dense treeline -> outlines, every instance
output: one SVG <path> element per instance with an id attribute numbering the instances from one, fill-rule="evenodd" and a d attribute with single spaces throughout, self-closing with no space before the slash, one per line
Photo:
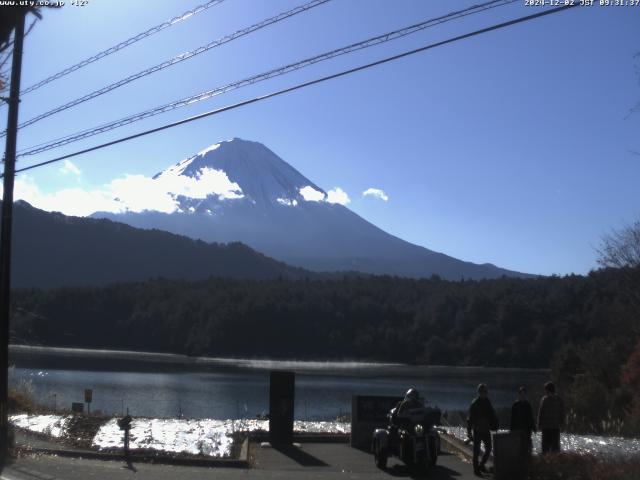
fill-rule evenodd
<path id="1" fill-rule="evenodd" d="M 451 282 L 438 279 L 418 280 L 383 277 L 345 277 L 341 280 L 245 281 L 214 279 L 195 283 L 164 280 L 114 285 L 101 288 L 62 288 L 45 291 L 21 290 L 15 292 L 12 328 L 13 341 L 19 343 L 174 352 L 192 355 L 231 355 L 312 358 L 355 358 L 439 364 L 549 367 L 554 354 L 570 345 L 583 346 L 595 339 L 611 346 L 612 356 L 628 358 L 634 345 L 637 321 L 625 296 L 620 294 L 622 278 L 616 270 L 600 270 L 585 277 L 579 276 Z"/>

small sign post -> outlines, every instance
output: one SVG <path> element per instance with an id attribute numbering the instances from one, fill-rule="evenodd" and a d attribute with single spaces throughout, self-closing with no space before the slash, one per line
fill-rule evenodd
<path id="1" fill-rule="evenodd" d="M 291 445 L 293 436 L 294 410 L 295 388 L 295 373 L 288 371 L 271 371 L 270 376 L 269 419 L 269 440 L 272 445 Z"/>
<path id="2" fill-rule="evenodd" d="M 130 433 L 131 428 L 132 418 L 129 414 L 128 407 L 127 409 L 127 415 L 117 421 L 119 428 L 124 431 L 124 451 L 125 459 L 130 467 L 131 465 L 130 453 L 129 449 Z"/>
<path id="3" fill-rule="evenodd" d="M 85 389 L 84 392 L 85 403 L 87 404 L 87 410 L 89 416 L 90 414 L 90 405 L 92 401 L 92 389 Z"/>

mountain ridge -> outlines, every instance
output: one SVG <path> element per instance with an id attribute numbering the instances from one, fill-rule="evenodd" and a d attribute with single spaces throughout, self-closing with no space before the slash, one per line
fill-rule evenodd
<path id="1" fill-rule="evenodd" d="M 532 275 L 500 268 L 490 263 L 478 264 L 461 260 L 405 241 L 384 231 L 341 204 L 330 202 L 326 192 L 261 143 L 235 138 L 210 146 L 153 176 L 169 188 L 188 182 L 196 182 L 197 196 L 175 194 L 176 210 L 170 213 L 153 211 L 116 213 L 96 212 L 92 216 L 120 221 L 139 228 L 155 228 L 210 242 L 239 241 L 262 253 L 291 265 L 316 271 L 357 271 L 369 274 L 385 274 L 413 277 L 427 277 L 437 275 L 450 280 L 496 278 L 502 276 L 528 277 Z M 211 186 L 210 194 L 203 195 L 204 186 Z"/>
<path id="2" fill-rule="evenodd" d="M 48 212 L 38 209 L 23 201 L 19 201 L 14 204 L 13 248 L 12 255 L 12 286 L 16 288 L 46 288 L 62 286 L 95 286 L 163 277 L 178 280 L 201 280 L 213 277 L 262 280 L 282 278 L 287 279 L 297 279 L 315 275 L 300 268 L 292 267 L 268 257 L 239 242 L 224 244 L 209 243 L 159 230 L 144 230 L 110 220 L 67 216 L 57 212 Z"/>

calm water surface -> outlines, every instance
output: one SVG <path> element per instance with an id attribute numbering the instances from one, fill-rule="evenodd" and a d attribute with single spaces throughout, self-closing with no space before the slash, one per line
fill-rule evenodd
<path id="1" fill-rule="evenodd" d="M 100 410 L 109 414 L 120 414 L 128 408 L 132 415 L 167 418 L 177 417 L 181 413 L 186 418 L 251 418 L 268 411 L 269 371 L 274 368 L 296 370 L 296 402 L 295 417 L 299 420 L 328 420 L 350 411 L 352 394 L 390 395 L 400 396 L 410 387 L 416 387 L 429 402 L 446 410 L 467 408 L 475 393 L 475 388 L 480 381 L 489 384 L 491 397 L 495 406 L 511 406 L 518 385 L 527 385 L 534 396 L 539 392 L 548 375 L 546 371 L 532 370 L 444 367 L 421 367 L 385 364 L 337 362 L 332 363 L 306 362 L 243 361 L 219 359 L 210 361 L 206 371 L 192 372 L 132 372 L 76 370 L 13 367 L 10 372 L 11 385 L 22 385 L 32 389 L 35 397 L 41 403 L 58 408 L 70 408 L 72 402 L 82 402 L 85 387 L 93 389 L 92 410 Z"/>

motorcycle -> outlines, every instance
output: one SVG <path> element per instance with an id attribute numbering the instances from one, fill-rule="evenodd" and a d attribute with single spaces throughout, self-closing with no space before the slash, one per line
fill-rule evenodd
<path id="1" fill-rule="evenodd" d="M 425 470 L 435 466 L 440 450 L 440 436 L 434 426 L 440 424 L 441 411 L 436 408 L 422 408 L 411 410 L 399 416 L 395 407 L 387 416 L 389 421 L 387 428 L 379 428 L 374 431 L 372 441 L 372 448 L 376 466 L 385 470 L 389 456 L 395 456 L 399 458 L 408 466 L 412 468 L 420 468 Z"/>

